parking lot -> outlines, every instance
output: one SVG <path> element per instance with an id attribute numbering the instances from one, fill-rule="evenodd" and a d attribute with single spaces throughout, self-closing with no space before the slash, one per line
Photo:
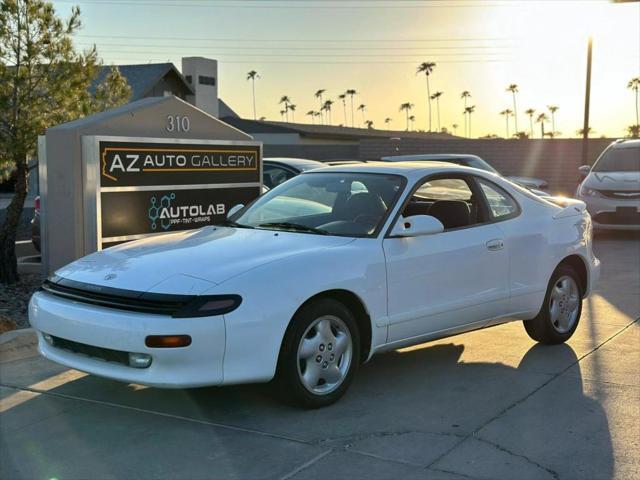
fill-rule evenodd
<path id="1" fill-rule="evenodd" d="M 182 390 L 163 390 L 123 384 L 66 369 L 37 356 L 32 333 L 5 336 L 1 349 L 0 477 L 5 478 L 252 478 L 323 478 L 551 479 L 638 478 L 640 472 L 640 342 L 640 236 L 628 234 L 598 235 L 594 248 L 602 263 L 602 277 L 594 295 L 586 301 L 580 326 L 568 344 L 550 347 L 534 344 L 518 322 L 377 356 L 361 369 L 348 394 L 334 406 L 307 412 L 280 404 L 268 385 Z"/>

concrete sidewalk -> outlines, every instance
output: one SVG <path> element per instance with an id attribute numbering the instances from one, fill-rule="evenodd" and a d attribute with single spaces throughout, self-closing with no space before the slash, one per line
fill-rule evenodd
<path id="1" fill-rule="evenodd" d="M 608 235 L 597 239 L 596 252 L 603 262 L 602 279 L 594 295 L 585 304 L 581 324 L 569 344 L 549 347 L 534 344 L 518 322 L 378 356 L 361 369 L 348 394 L 335 406 L 310 412 L 285 406 L 272 397 L 269 386 L 245 386 L 188 390 L 162 390 L 122 384 L 60 367 L 37 356 L 30 334 L 17 336 L 0 347 L 0 478 L 190 478 L 253 479 L 257 478 L 468 479 L 551 479 L 640 478 L 640 261 L 640 239 L 634 235 Z"/>

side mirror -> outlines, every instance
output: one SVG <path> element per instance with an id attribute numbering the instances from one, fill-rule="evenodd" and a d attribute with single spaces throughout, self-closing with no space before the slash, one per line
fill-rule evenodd
<path id="1" fill-rule="evenodd" d="M 415 216 L 401 217 L 391 232 L 392 236 L 407 237 L 412 237 L 440 233 L 444 231 L 444 225 L 435 217 L 427 215 L 413 215 Z"/>
<path id="2" fill-rule="evenodd" d="M 241 210 L 245 206 L 242 204 L 238 204 L 234 206 L 227 212 L 227 214 L 226 218 L 230 218 L 236 213 Z"/>
<path id="3" fill-rule="evenodd" d="M 588 165 L 583 165 L 578 168 L 578 169 L 581 174 L 585 177 L 588 175 L 591 169 L 592 168 Z"/>

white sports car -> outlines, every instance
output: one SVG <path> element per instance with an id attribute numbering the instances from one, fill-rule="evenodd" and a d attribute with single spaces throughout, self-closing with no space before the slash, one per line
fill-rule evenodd
<path id="1" fill-rule="evenodd" d="M 583 202 L 567 201 L 558 205 L 538 197 L 492 173 L 445 163 L 368 163 L 325 168 L 304 173 L 271 190 L 231 216 L 225 225 L 149 238 L 96 252 L 63 268 L 43 284 L 30 303 L 30 321 L 38 332 L 40 353 L 51 360 L 76 369 L 117 380 L 162 387 L 190 387 L 276 380 L 284 387 L 278 389 L 302 405 L 317 407 L 332 403 L 345 392 L 359 365 L 376 353 L 519 319 L 532 339 L 551 344 L 567 341 L 578 326 L 583 301 L 599 275 L 599 262 L 592 252 L 591 221 Z"/>

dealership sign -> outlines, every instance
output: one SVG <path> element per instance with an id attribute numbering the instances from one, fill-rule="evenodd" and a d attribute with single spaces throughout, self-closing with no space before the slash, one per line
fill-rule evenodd
<path id="1" fill-rule="evenodd" d="M 246 204 L 259 196 L 261 187 L 261 143 L 245 141 L 219 141 L 109 137 L 96 137 L 83 138 L 84 157 L 90 159 L 85 164 L 87 178 L 96 178 L 96 190 L 88 197 L 85 215 L 94 212 L 97 246 L 103 248 L 126 241 L 168 232 L 198 228 L 222 222 L 230 208 L 237 204 Z"/>

